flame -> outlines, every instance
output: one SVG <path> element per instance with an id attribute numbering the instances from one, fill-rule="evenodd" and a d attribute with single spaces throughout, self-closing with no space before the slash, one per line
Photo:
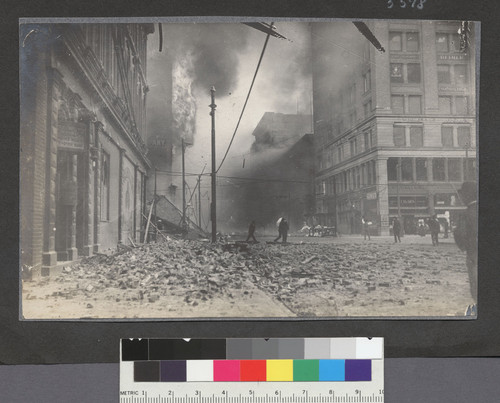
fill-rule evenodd
<path id="1" fill-rule="evenodd" d="M 172 75 L 172 103 L 173 125 L 174 132 L 188 144 L 192 145 L 196 129 L 196 98 L 193 92 L 193 84 L 195 80 L 194 65 L 194 60 L 193 53 L 190 51 L 186 53 L 177 55 L 173 64 Z"/>

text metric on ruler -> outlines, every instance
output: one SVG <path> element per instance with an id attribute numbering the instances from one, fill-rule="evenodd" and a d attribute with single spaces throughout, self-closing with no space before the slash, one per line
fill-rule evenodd
<path id="1" fill-rule="evenodd" d="M 383 338 L 304 338 L 242 339 L 122 339 L 120 355 L 120 403 L 285 403 L 333 403 L 384 402 L 384 353 Z"/>

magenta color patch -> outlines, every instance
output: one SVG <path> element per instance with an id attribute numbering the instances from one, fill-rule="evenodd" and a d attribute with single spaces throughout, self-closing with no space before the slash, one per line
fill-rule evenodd
<path id="1" fill-rule="evenodd" d="M 219 382 L 229 382 L 233 381 L 240 382 L 240 360 L 214 360 L 214 381 Z"/>

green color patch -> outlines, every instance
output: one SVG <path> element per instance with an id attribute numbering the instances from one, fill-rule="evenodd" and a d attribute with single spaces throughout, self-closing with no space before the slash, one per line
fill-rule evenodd
<path id="1" fill-rule="evenodd" d="M 293 360 L 293 381 L 319 381 L 319 360 Z"/>

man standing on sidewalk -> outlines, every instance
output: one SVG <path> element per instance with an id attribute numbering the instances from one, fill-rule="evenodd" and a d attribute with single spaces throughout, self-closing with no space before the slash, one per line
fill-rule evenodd
<path id="1" fill-rule="evenodd" d="M 476 182 L 468 181 L 463 183 L 462 187 L 458 193 L 464 205 L 467 206 L 467 210 L 459 217 L 454 234 L 455 241 L 457 245 L 461 250 L 466 251 L 466 264 L 468 272 L 470 286 L 470 290 L 474 303 L 467 308 L 466 315 L 477 315 L 477 302 L 478 272 L 477 261 L 478 257 L 477 240 L 477 205 Z"/>
<path id="2" fill-rule="evenodd" d="M 393 229 L 394 239 L 395 243 L 401 243 L 401 224 L 398 218 L 399 217 L 395 217 L 393 221 Z"/>

